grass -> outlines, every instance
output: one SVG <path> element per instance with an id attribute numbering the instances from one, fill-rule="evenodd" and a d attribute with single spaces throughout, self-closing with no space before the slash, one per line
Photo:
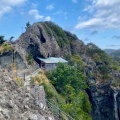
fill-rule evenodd
<path id="1" fill-rule="evenodd" d="M 38 75 L 32 78 L 32 81 L 34 81 L 34 84 L 43 85 L 45 89 L 46 97 L 50 102 L 55 104 L 55 105 L 60 107 L 64 102 L 65 104 L 64 98 L 63 100 L 62 96 L 59 95 L 52 84 L 51 85 L 50 81 L 46 76 L 44 71 L 40 71 Z"/>
<path id="2" fill-rule="evenodd" d="M 0 47 L 0 53 L 3 53 L 7 51 L 12 50 L 12 46 L 10 45 L 5 44 L 7 43 L 3 43 Z"/>

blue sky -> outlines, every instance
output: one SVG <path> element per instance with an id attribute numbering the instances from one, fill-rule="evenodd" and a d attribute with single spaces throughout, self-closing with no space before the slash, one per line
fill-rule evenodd
<path id="1" fill-rule="evenodd" d="M 4 35 L 6 39 L 8 39 L 12 36 L 14 36 L 16 40 L 21 34 L 21 33 L 25 31 L 25 26 L 28 21 L 32 24 L 36 22 L 43 21 L 52 21 L 63 28 L 64 29 L 69 31 L 77 35 L 79 39 L 83 40 L 86 43 L 92 42 L 94 43 L 102 49 L 107 48 L 119 49 L 120 47 L 120 0 L 0 0 L 0 35 Z"/>

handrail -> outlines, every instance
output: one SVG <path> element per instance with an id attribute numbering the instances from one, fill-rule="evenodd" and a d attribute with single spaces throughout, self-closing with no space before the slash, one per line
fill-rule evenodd
<path id="1" fill-rule="evenodd" d="M 48 106 L 48 108 L 54 108 L 51 111 L 55 118 L 57 117 L 57 120 L 67 120 L 63 118 L 63 115 L 65 115 L 68 118 L 68 120 L 76 120 L 70 116 L 71 116 L 64 112 L 62 110 L 50 102 L 47 99 L 46 102 Z M 25 79 L 29 79 L 30 77 L 34 76 L 37 72 L 39 72 L 39 70 L 41 70 L 40 68 L 36 70 L 33 72 L 31 74 L 25 77 Z M 57 116 L 55 116 L 55 113 L 53 111 L 57 112 L 58 115 L 58 117 Z M 61 114 L 61 113 L 63 113 Z M 62 114 L 64 114 L 62 115 Z M 57 111 L 58 111 L 58 112 Z"/>
<path id="2" fill-rule="evenodd" d="M 57 112 L 58 109 L 58 113 L 56 113 L 60 116 L 56 117 L 60 120 L 61 120 L 62 117 L 62 120 L 65 120 L 60 113 L 64 114 L 68 119 L 69 117 L 69 120 L 75 120 L 75 119 L 71 117 L 71 116 L 64 112 L 59 108 L 57 107 L 53 104 L 47 100 L 45 101 L 47 102 L 49 109 L 50 107 L 55 108 L 51 110 L 53 111 L 53 110 Z M 55 109 L 57 110 L 54 110 Z M 54 116 L 54 113 L 53 114 Z"/>

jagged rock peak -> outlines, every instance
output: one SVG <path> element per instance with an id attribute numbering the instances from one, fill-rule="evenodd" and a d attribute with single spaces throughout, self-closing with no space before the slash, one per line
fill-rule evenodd
<path id="1" fill-rule="evenodd" d="M 25 33 L 24 33 L 18 38 L 17 43 L 20 46 L 28 52 L 32 53 L 34 57 L 37 56 L 48 58 L 46 57 L 50 56 L 54 56 L 61 57 L 65 55 L 65 54 L 69 54 L 73 53 L 78 52 L 82 49 L 82 46 L 84 46 L 83 42 L 78 39 L 75 35 L 69 32 L 63 30 L 63 29 L 51 22 L 37 22 L 39 23 L 34 23 L 32 26 L 28 27 Z M 78 48 L 79 50 L 77 50 Z"/>

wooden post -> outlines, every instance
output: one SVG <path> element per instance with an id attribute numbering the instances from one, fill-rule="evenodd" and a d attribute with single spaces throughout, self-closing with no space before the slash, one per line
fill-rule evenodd
<path id="1" fill-rule="evenodd" d="M 24 74 L 23 79 L 25 82 L 25 73 L 24 72 L 23 76 Z"/>

